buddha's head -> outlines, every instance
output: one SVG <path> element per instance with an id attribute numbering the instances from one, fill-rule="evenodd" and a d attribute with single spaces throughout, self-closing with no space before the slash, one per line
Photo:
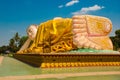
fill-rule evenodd
<path id="1" fill-rule="evenodd" d="M 30 39 L 33 40 L 35 39 L 37 32 L 37 30 L 38 26 L 33 24 L 34 25 L 30 25 L 27 30 L 27 34 Z"/>

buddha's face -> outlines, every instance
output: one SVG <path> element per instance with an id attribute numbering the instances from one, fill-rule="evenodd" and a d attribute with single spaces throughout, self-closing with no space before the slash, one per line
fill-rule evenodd
<path id="1" fill-rule="evenodd" d="M 27 34 L 30 39 L 33 40 L 35 39 L 37 31 L 37 26 L 35 25 L 31 25 L 27 30 Z"/>

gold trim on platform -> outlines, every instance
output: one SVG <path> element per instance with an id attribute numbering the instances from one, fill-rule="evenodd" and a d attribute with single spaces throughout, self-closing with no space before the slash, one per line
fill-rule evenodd
<path id="1" fill-rule="evenodd" d="M 49 53 L 44 54 L 46 53 L 42 54 L 15 54 L 14 57 L 22 61 L 32 65 L 33 66 L 35 66 L 43 68 L 57 68 L 61 67 L 59 68 L 64 67 L 78 67 L 93 66 L 120 66 L 120 54 L 101 54 L 103 53 L 99 54 L 101 53 L 97 54 L 93 53 L 89 54 L 85 53 L 83 54 L 84 53 L 77 54 L 79 53 L 72 54 L 74 53 L 70 54 L 71 53 L 67 54 L 61 53 L 62 54 L 58 53 L 60 54 L 52 53 L 53 54 Z"/>

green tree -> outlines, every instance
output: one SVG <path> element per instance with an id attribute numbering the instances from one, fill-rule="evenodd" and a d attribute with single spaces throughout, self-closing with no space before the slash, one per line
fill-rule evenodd
<path id="1" fill-rule="evenodd" d="M 9 44 L 6 46 L 4 46 L 4 45 L 0 47 L 0 53 L 5 53 L 11 51 L 9 52 L 15 53 L 20 49 L 27 39 L 29 37 L 25 36 L 20 37 L 17 31 L 14 36 L 9 40 Z"/>
<path id="2" fill-rule="evenodd" d="M 0 47 L 0 53 L 2 53 L 2 54 L 7 52 L 8 50 L 9 52 L 9 46 L 6 46 L 4 45 Z"/>
<path id="3" fill-rule="evenodd" d="M 112 41 L 114 48 L 114 50 L 116 50 L 120 49 L 120 29 L 115 31 L 115 36 L 110 37 Z"/>
<path id="4" fill-rule="evenodd" d="M 12 39 L 10 39 L 9 45 L 12 49 L 15 45 L 15 41 L 12 37 Z"/>
<path id="5" fill-rule="evenodd" d="M 13 38 L 15 42 L 15 46 L 18 47 L 20 39 L 20 37 L 18 33 L 18 31 Z"/>
<path id="6" fill-rule="evenodd" d="M 116 37 L 120 38 L 120 29 L 115 31 Z"/>
<path id="7" fill-rule="evenodd" d="M 18 33 L 19 32 L 15 33 L 15 36 L 14 34 L 13 38 L 10 39 L 9 46 L 10 51 L 15 53 L 15 52 L 19 50 L 19 46 L 18 48 L 19 45 L 20 37 Z"/>
<path id="8" fill-rule="evenodd" d="M 28 38 L 27 36 L 22 36 L 20 39 L 19 44 L 18 48 L 19 46 L 19 50 Z"/>

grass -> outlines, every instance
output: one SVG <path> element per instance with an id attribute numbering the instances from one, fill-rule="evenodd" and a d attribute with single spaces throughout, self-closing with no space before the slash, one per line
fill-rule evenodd
<path id="1" fill-rule="evenodd" d="M 78 77 L 74 77 L 60 78 L 56 78 L 42 79 L 32 79 L 33 80 L 120 80 L 120 75 L 106 75 L 104 76 L 91 76 L 83 77 L 85 76 Z M 31 80 L 31 79 L 30 79 L 30 80 Z"/>
<path id="2" fill-rule="evenodd" d="M 35 74 L 41 73 L 41 69 L 37 68 L 34 68 L 28 65 L 23 63 L 23 62 L 17 60 L 11 57 L 4 57 L 2 64 L 0 66 L 0 76 L 4 76 L 17 75 L 22 75 Z"/>
<path id="3" fill-rule="evenodd" d="M 65 73 L 69 73 L 84 72 L 93 72 L 108 71 L 120 71 L 120 67 L 118 66 L 104 67 L 81 67 L 77 68 L 79 67 L 73 68 L 46 68 L 44 69 L 33 67 L 20 61 L 15 59 L 11 57 L 4 57 L 2 64 L 0 66 L 0 76 L 11 76 L 26 75 L 31 75 L 46 74 L 52 74 Z"/>

